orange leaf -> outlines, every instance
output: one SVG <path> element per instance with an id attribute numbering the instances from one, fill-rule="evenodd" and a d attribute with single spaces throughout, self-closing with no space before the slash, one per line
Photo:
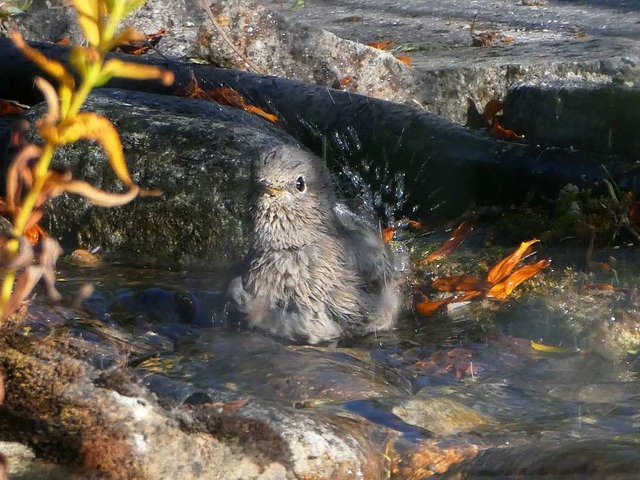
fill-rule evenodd
<path id="1" fill-rule="evenodd" d="M 520 139 L 524 139 L 523 135 L 518 134 L 512 130 L 506 129 L 500 125 L 498 121 L 494 118 L 493 123 L 492 121 L 491 129 L 489 133 L 492 137 L 503 140 Z"/>
<path id="2" fill-rule="evenodd" d="M 417 292 L 422 297 L 422 301 L 415 302 L 414 306 L 417 313 L 422 316 L 430 316 L 448 304 L 465 302 L 479 296 L 483 295 L 483 292 L 477 291 L 470 291 L 459 295 L 455 295 L 441 300 L 431 301 L 421 292 Z"/>
<path id="3" fill-rule="evenodd" d="M 516 250 L 516 251 L 501 261 L 491 269 L 487 276 L 487 281 L 492 284 L 499 282 L 511 273 L 517 264 L 522 258 L 531 245 L 540 241 L 537 238 L 526 242 L 522 242 L 520 246 Z"/>
<path id="4" fill-rule="evenodd" d="M 119 38 L 120 43 L 116 48 L 116 50 L 122 53 L 134 55 L 141 55 L 147 52 L 150 48 L 155 47 L 166 34 L 167 30 L 163 28 L 152 34 L 146 34 L 142 39 L 136 38 L 125 43 Z"/>
<path id="5" fill-rule="evenodd" d="M 442 246 L 425 257 L 424 262 L 428 262 L 441 259 L 456 249 L 473 230 L 472 226 L 469 222 L 465 221 L 458 226 L 449 239 L 444 242 Z"/>
<path id="6" fill-rule="evenodd" d="M 507 298 L 518 285 L 535 275 L 542 269 L 548 267 L 551 262 L 547 259 L 543 259 L 536 263 L 527 265 L 515 271 L 504 281 L 495 285 L 487 292 L 487 296 L 503 300 Z"/>
<path id="7" fill-rule="evenodd" d="M 270 114 L 259 108 L 248 104 L 239 92 L 229 87 L 221 86 L 206 92 L 207 96 L 222 105 L 232 106 L 260 116 L 273 123 L 277 123 L 277 115 Z"/>
<path id="8" fill-rule="evenodd" d="M 389 50 L 393 44 L 394 42 L 391 40 L 388 40 L 384 41 L 380 41 L 370 42 L 365 45 L 381 50 Z"/>
<path id="9" fill-rule="evenodd" d="M 411 60 L 408 56 L 395 56 L 395 58 L 407 66 L 409 66 L 410 67 L 412 65 Z"/>
<path id="10" fill-rule="evenodd" d="M 482 114 L 482 118 L 485 124 L 490 124 L 495 117 L 497 113 L 503 109 L 503 104 L 500 100 L 492 99 L 485 105 L 484 110 Z"/>
<path id="11" fill-rule="evenodd" d="M 277 116 L 266 112 L 260 108 L 251 105 L 245 104 L 242 108 L 246 111 L 253 114 L 257 115 L 267 120 L 272 123 L 277 123 Z"/>
<path id="12" fill-rule="evenodd" d="M 44 231 L 40 225 L 36 224 L 31 227 L 25 230 L 24 233 L 25 237 L 29 240 L 30 243 L 34 245 L 38 243 L 42 237 L 46 235 Z"/>
<path id="13" fill-rule="evenodd" d="M 424 226 L 421 222 L 413 220 L 409 220 L 408 222 L 408 226 L 411 228 L 420 229 L 424 228 Z"/>
<path id="14" fill-rule="evenodd" d="M 9 100 L 0 99 L 0 117 L 16 116 L 24 112 L 28 107 L 17 102 Z"/>
<path id="15" fill-rule="evenodd" d="M 414 306 L 417 313 L 422 316 L 429 316 L 435 313 L 445 305 L 451 301 L 451 299 L 443 299 L 445 300 L 416 302 Z"/>
<path id="16" fill-rule="evenodd" d="M 392 240 L 393 240 L 395 234 L 395 230 L 391 227 L 387 227 L 382 230 L 382 235 L 383 241 L 384 243 L 388 243 Z"/>
<path id="17" fill-rule="evenodd" d="M 353 80 L 353 76 L 345 76 L 339 80 L 339 84 L 341 88 L 343 88 L 350 84 Z"/>
<path id="18" fill-rule="evenodd" d="M 463 294 L 459 294 L 454 296 L 452 302 L 449 303 L 459 303 L 468 301 L 479 296 L 484 295 L 485 291 L 472 290 L 470 291 L 464 292 Z"/>
<path id="19" fill-rule="evenodd" d="M 432 283 L 432 287 L 440 291 L 450 292 L 459 291 L 486 291 L 490 289 L 492 285 L 487 282 L 471 276 L 455 276 L 451 277 L 439 278 Z"/>
<path id="20" fill-rule="evenodd" d="M 70 36 L 67 34 L 66 34 L 61 37 L 55 42 L 58 45 L 65 46 L 69 46 L 71 42 Z"/>

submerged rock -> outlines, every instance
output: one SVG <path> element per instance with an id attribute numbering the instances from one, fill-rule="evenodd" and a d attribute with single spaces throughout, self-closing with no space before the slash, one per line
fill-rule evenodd
<path id="1" fill-rule="evenodd" d="M 79 329 L 74 336 L 58 323 L 54 334 L 43 332 L 28 337 L 19 331 L 5 329 L 1 337 L 0 368 L 5 378 L 6 398 L 0 409 L 0 424 L 5 439 L 19 442 L 33 448 L 37 457 L 51 460 L 56 464 L 73 466 L 78 478 L 107 477 L 117 479 L 133 478 L 144 479 L 173 478 L 188 479 L 264 479 L 307 478 L 320 479 L 381 478 L 385 463 L 382 451 L 386 430 L 362 418 L 322 408 L 294 408 L 285 402 L 276 403 L 254 395 L 228 381 L 205 387 L 138 369 L 141 380 L 136 380 L 135 371 L 126 368 L 123 356 L 138 341 L 114 326 L 102 325 L 98 340 L 91 335 L 84 341 Z M 232 338 L 225 338 L 212 346 L 209 355 L 225 355 L 232 346 Z M 264 378 L 270 375 L 268 368 L 256 373 Z M 202 362 L 195 357 L 189 364 L 202 367 Z M 154 358 L 153 350 L 147 349 L 147 358 Z M 326 366 L 317 362 L 319 370 L 326 371 Z M 258 376 L 246 382 L 260 382 Z M 98 351 L 103 361 L 95 361 Z M 38 319 L 30 318 L 27 326 Z"/>
<path id="2" fill-rule="evenodd" d="M 433 397 L 429 398 L 417 397 L 406 400 L 391 411 L 408 424 L 418 426 L 439 436 L 446 436 L 475 430 L 491 424 L 495 424 L 494 420 L 454 400 L 444 397 Z"/>

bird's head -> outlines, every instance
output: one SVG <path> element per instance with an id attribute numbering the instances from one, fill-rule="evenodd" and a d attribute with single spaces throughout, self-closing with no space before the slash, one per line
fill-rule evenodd
<path id="1" fill-rule="evenodd" d="M 333 187 L 330 177 L 321 160 L 305 150 L 287 145 L 280 145 L 262 154 L 256 168 L 256 188 L 253 205 L 254 228 L 256 235 L 267 241 L 281 244 L 287 248 L 309 240 L 316 231 L 321 230 L 324 224 L 330 220 L 331 212 L 335 202 Z"/>

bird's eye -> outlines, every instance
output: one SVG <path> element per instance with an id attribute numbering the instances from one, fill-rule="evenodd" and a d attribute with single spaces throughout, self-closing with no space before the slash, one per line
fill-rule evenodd
<path id="1" fill-rule="evenodd" d="M 304 192 L 306 189 L 306 185 L 303 176 L 299 176 L 296 180 L 295 184 L 295 188 L 300 192 Z"/>

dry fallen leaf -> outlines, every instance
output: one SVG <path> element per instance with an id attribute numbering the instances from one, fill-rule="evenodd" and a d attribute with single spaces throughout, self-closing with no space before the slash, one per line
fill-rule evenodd
<path id="1" fill-rule="evenodd" d="M 533 239 L 526 242 L 522 242 L 518 248 L 510 255 L 506 257 L 493 267 L 489 272 L 486 280 L 493 284 L 499 282 L 512 272 L 517 264 L 529 251 L 529 247 L 534 244 L 540 241 L 537 239 Z"/>
<path id="2" fill-rule="evenodd" d="M 544 259 L 534 264 L 527 265 L 515 271 L 505 280 L 493 286 L 487 293 L 488 297 L 504 300 L 511 294 L 516 287 L 536 274 L 541 270 L 550 266 L 551 262 L 547 259 Z"/>
<path id="3" fill-rule="evenodd" d="M 395 229 L 390 227 L 385 227 L 382 231 L 382 235 L 383 241 L 384 243 L 388 243 L 392 240 L 393 240 L 395 233 Z"/>
<path id="4" fill-rule="evenodd" d="M 22 114 L 25 110 L 29 108 L 28 106 L 11 100 L 0 99 L 0 117 L 5 117 L 14 116 Z"/>
<path id="5" fill-rule="evenodd" d="M 391 40 L 386 40 L 384 41 L 376 41 L 367 43 L 366 45 L 380 50 L 389 50 L 392 46 L 394 42 Z"/>
<path id="6" fill-rule="evenodd" d="M 523 243 L 514 252 L 496 264 L 489 272 L 485 281 L 472 276 L 457 276 L 438 278 L 433 282 L 432 287 L 440 291 L 454 293 L 451 297 L 432 301 L 421 292 L 417 292 L 421 299 L 414 303 L 415 311 L 422 316 L 431 315 L 447 304 L 463 302 L 479 297 L 485 297 L 498 300 L 505 300 L 513 291 L 519 285 L 536 274 L 541 270 L 550 266 L 550 260 L 544 259 L 532 264 L 527 265 L 513 272 L 514 268 L 528 253 L 532 244 L 537 243 L 537 238 Z"/>
<path id="7" fill-rule="evenodd" d="M 407 56 L 395 56 L 395 58 L 407 66 L 412 66 L 412 64 L 411 59 Z"/>
<path id="8" fill-rule="evenodd" d="M 193 72 L 191 72 L 191 79 L 186 85 L 175 90 L 172 95 L 199 99 L 209 101 L 214 101 L 219 104 L 239 108 L 248 112 L 259 116 L 273 123 L 277 123 L 278 119 L 277 116 L 266 112 L 260 108 L 248 104 L 239 92 L 229 87 L 221 86 L 208 90 L 203 90 Z"/>
<path id="9" fill-rule="evenodd" d="M 115 49 L 116 52 L 140 56 L 144 54 L 151 48 L 157 46 L 161 39 L 167 34 L 167 29 L 161 28 L 155 33 L 145 35 L 143 40 L 132 40 L 125 44 L 118 45 Z"/>
<path id="10" fill-rule="evenodd" d="M 461 291 L 469 291 L 473 290 L 478 291 L 488 291 L 492 286 L 489 282 L 470 276 L 454 276 L 450 277 L 438 278 L 432 283 L 432 287 L 440 291 L 448 292 Z"/>
<path id="11" fill-rule="evenodd" d="M 464 241 L 473 230 L 473 227 L 470 222 L 464 221 L 458 226 L 449 239 L 447 239 L 441 247 L 427 255 L 423 260 L 425 263 L 441 259 L 459 247 L 462 242 Z"/>

